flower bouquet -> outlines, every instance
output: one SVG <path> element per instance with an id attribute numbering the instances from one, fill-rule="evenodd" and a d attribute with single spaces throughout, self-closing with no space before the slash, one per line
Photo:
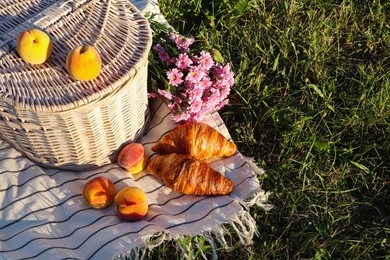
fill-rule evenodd
<path id="1" fill-rule="evenodd" d="M 154 44 L 150 59 L 151 77 L 150 82 L 152 86 L 149 97 L 153 98 L 160 97 L 165 102 L 172 113 L 172 118 L 173 122 L 199 121 L 209 112 L 220 109 L 228 103 L 228 96 L 234 83 L 234 74 L 230 69 L 229 64 L 223 65 L 222 63 L 215 61 L 216 57 L 221 57 L 219 52 L 213 49 L 211 53 L 203 50 L 196 53 L 190 48 L 194 41 L 194 37 L 184 37 L 161 25 L 157 26 L 156 23 L 151 23 L 154 34 Z"/>

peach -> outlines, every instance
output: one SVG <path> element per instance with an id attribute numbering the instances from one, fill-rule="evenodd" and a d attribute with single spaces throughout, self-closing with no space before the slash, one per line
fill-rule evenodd
<path id="1" fill-rule="evenodd" d="M 102 65 L 102 61 L 99 53 L 93 46 L 88 45 L 84 46 L 79 46 L 71 50 L 68 54 L 66 61 L 66 67 L 68 72 L 74 79 L 83 81 L 92 80 L 96 78 L 100 73 Z"/>
<path id="2" fill-rule="evenodd" d="M 48 59 L 52 52 L 53 47 L 52 42 L 49 36 L 44 32 L 38 29 L 31 29 L 20 32 L 17 38 L 16 45 L 16 49 L 20 57 L 25 61 L 32 64 L 42 64 Z"/>
<path id="3" fill-rule="evenodd" d="M 120 190 L 115 197 L 115 202 L 117 206 L 117 210 L 119 218 L 126 221 L 136 221 L 142 218 L 147 214 L 148 210 L 147 196 L 145 192 L 141 189 L 136 187 L 127 187 Z"/>
<path id="4" fill-rule="evenodd" d="M 123 147 L 122 149 L 119 153 L 118 158 L 118 165 L 123 168 L 128 172 L 133 174 L 140 173 L 145 167 L 148 161 L 148 157 L 146 155 L 143 145 L 139 143 L 130 143 Z"/>
<path id="5" fill-rule="evenodd" d="M 83 198 L 85 203 L 89 206 L 96 209 L 100 209 L 105 208 L 111 205 L 114 201 L 116 194 L 116 190 L 114 185 L 111 180 L 103 176 L 99 176 L 92 179 L 84 184 L 83 191 Z"/>

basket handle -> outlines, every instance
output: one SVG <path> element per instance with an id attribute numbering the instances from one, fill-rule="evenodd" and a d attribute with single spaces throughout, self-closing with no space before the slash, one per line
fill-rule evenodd
<path id="1" fill-rule="evenodd" d="M 16 39 L 21 31 L 36 27 L 34 28 L 44 29 L 46 28 L 60 19 L 64 16 L 78 8 L 86 2 L 91 2 L 91 0 L 59 0 L 41 12 L 35 15 L 35 16 L 20 24 L 14 28 L 6 34 L 0 36 L 0 57 L 7 53 L 16 47 Z"/>

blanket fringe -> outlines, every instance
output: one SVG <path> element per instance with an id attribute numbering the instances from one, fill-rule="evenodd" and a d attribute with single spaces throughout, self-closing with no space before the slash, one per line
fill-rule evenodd
<path id="1" fill-rule="evenodd" d="M 267 203 L 269 196 L 273 193 L 269 192 L 266 192 L 262 190 L 261 191 L 257 191 L 253 193 L 245 200 L 239 202 L 247 209 L 248 209 L 254 205 L 256 205 L 263 208 L 265 210 L 269 210 L 273 208 L 273 205 Z"/>
<path id="2" fill-rule="evenodd" d="M 228 223 L 218 226 L 194 236 L 185 235 L 173 235 L 168 232 L 161 232 L 159 233 L 144 239 L 144 245 L 122 253 L 116 256 L 115 259 L 132 259 L 136 260 L 141 259 L 148 258 L 148 253 L 166 241 L 173 241 L 173 245 L 177 250 L 181 252 L 181 259 L 197 259 L 202 258 L 206 260 L 211 259 L 218 259 L 218 250 L 223 249 L 228 251 L 231 246 L 229 242 L 233 240 L 231 232 L 231 228 L 233 228 L 237 235 L 241 244 L 250 251 L 249 247 L 253 242 L 253 237 L 258 234 L 255 221 L 252 217 L 246 210 L 243 210 L 238 214 Z"/>
<path id="3" fill-rule="evenodd" d="M 260 176 L 264 174 L 265 172 L 264 170 L 257 165 L 254 159 L 254 158 L 249 157 L 245 157 L 246 160 L 248 164 L 252 169 L 256 175 Z"/>
<path id="4" fill-rule="evenodd" d="M 241 204 L 248 209 L 254 205 L 261 207 L 265 210 L 269 210 L 273 208 L 273 205 L 267 203 L 269 196 L 273 193 L 269 192 L 265 192 L 264 190 L 260 189 L 260 190 L 253 193 L 253 194 L 249 195 L 247 199 L 243 201 L 241 201 Z M 254 159 L 249 157 L 245 157 L 246 161 L 253 171 L 257 176 L 262 176 L 265 172 L 264 170 L 257 165 Z"/>

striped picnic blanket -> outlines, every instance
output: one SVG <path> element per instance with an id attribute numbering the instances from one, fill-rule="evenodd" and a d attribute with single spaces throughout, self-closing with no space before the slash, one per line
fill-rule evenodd
<path id="1" fill-rule="evenodd" d="M 229 246 L 224 237 L 227 231 L 226 226 L 231 226 L 236 230 L 243 244 L 251 243 L 256 231 L 256 225 L 248 210 L 254 203 L 267 209 L 266 201 L 268 194 L 262 190 L 256 176 L 263 171 L 239 152 L 228 158 L 220 158 L 211 162 L 211 166 L 231 179 L 235 186 L 231 194 L 226 196 L 190 196 L 175 192 L 166 187 L 161 181 L 150 175 L 143 173 L 133 176 L 129 175 L 115 163 L 94 170 L 82 172 L 74 172 L 57 169 L 42 168 L 23 156 L 5 141 L 0 140 L 0 259 L 108 259 L 126 257 L 137 257 L 166 240 L 180 239 L 187 235 L 198 237 L 203 236 L 213 248 L 216 258 L 216 248 Z M 137 186 L 145 191 L 149 201 L 149 210 L 144 219 L 134 222 L 125 222 L 119 219 L 114 204 L 106 209 L 96 210 L 85 205 L 81 196 L 83 185 L 89 180 L 97 176 L 104 176 L 112 180 L 118 190 L 127 186 Z M 145 134 L 141 140 L 149 157 L 155 156 L 150 149 L 162 136 L 175 126 L 170 119 L 171 114 L 165 104 L 158 99 L 151 103 L 151 119 Z M 229 139 L 231 139 L 225 124 L 218 113 L 214 112 L 208 115 L 203 121 L 218 130 Z M 160 14 L 157 1 L 139 0 L 134 2 L 142 12 L 151 11 Z"/>

